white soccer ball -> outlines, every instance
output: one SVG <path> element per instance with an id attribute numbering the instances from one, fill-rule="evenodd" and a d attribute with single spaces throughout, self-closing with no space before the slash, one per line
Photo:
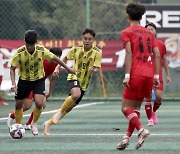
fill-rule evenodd
<path id="1" fill-rule="evenodd" d="M 21 139 L 25 133 L 25 131 L 24 127 L 20 124 L 13 124 L 10 128 L 10 136 L 11 134 L 12 138 L 17 139 Z"/>

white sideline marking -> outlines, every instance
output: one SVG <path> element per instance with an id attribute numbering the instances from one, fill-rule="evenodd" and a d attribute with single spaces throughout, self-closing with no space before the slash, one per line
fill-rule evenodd
<path id="1" fill-rule="evenodd" d="M 78 137 L 85 136 L 124 136 L 124 134 L 52 134 L 49 136 L 80 136 Z M 176 133 L 172 134 L 173 133 L 167 134 L 162 134 L 164 133 L 160 134 L 150 134 L 150 136 L 167 136 L 165 137 L 172 136 L 180 136 L 180 134 L 174 134 Z M 0 137 L 4 137 L 8 136 L 9 138 L 9 134 L 0 134 Z M 31 137 L 34 135 L 30 134 L 26 134 L 27 137 Z M 40 134 L 36 137 L 41 136 L 46 136 L 44 134 Z M 139 134 L 133 134 L 133 136 L 137 136 Z"/>
<path id="2" fill-rule="evenodd" d="M 94 105 L 103 104 L 106 102 L 92 102 L 94 103 L 90 103 L 79 105 L 78 105 L 74 108 L 80 108 Z M 53 113 L 57 112 L 59 110 L 52 110 L 50 111 L 42 112 L 42 114 L 46 114 Z M 7 117 L 3 118 L 0 118 L 0 122 L 2 120 L 6 120 L 9 118 Z M 23 115 L 23 117 L 26 117 L 31 115 L 29 114 L 25 114 L 27 115 Z"/>
<path id="3" fill-rule="evenodd" d="M 124 134 L 50 134 L 53 136 L 124 136 Z M 150 134 L 150 136 L 180 136 L 180 134 L 174 134 L 176 133 L 172 134 Z M 139 134 L 133 134 L 133 136 L 137 136 Z M 40 134 L 43 135 L 45 134 Z"/>

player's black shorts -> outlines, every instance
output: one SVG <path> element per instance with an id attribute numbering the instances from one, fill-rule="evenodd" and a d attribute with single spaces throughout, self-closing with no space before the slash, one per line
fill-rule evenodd
<path id="1" fill-rule="evenodd" d="M 31 91 L 33 91 L 34 94 L 40 94 L 44 95 L 45 93 L 45 79 L 43 78 L 35 81 L 31 81 L 19 79 L 17 87 L 18 87 L 17 92 L 15 96 L 15 99 L 21 100 L 28 97 Z"/>
<path id="2" fill-rule="evenodd" d="M 79 104 L 79 103 L 81 100 L 85 92 L 85 91 L 82 90 L 80 86 L 78 81 L 76 80 L 68 80 L 67 82 L 69 94 L 70 96 L 70 93 L 71 89 L 75 87 L 79 87 L 81 91 L 81 95 L 79 99 L 74 103 L 78 104 Z"/>

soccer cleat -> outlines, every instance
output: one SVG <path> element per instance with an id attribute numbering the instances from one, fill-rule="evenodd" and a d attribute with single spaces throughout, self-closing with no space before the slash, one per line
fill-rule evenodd
<path id="1" fill-rule="evenodd" d="M 34 136 L 38 135 L 38 128 L 36 124 L 37 123 L 32 123 L 31 126 L 32 133 Z"/>
<path id="2" fill-rule="evenodd" d="M 9 105 L 9 104 L 3 101 L 0 101 L 0 105 Z"/>
<path id="3" fill-rule="evenodd" d="M 16 121 L 12 118 L 11 117 L 11 112 L 8 116 L 7 123 L 8 128 L 10 128 L 15 122 Z"/>
<path id="4" fill-rule="evenodd" d="M 152 119 L 153 117 L 154 124 L 158 124 L 158 119 L 155 111 L 154 113 L 153 111 L 152 115 Z"/>
<path id="5" fill-rule="evenodd" d="M 24 127 L 25 130 L 31 130 L 31 125 L 30 124 L 28 125 L 25 124 Z"/>
<path id="6" fill-rule="evenodd" d="M 139 135 L 138 133 L 138 140 L 136 145 L 136 149 L 139 149 L 143 144 L 145 140 L 149 134 L 149 130 L 147 129 L 143 129 Z"/>
<path id="7" fill-rule="evenodd" d="M 45 121 L 43 125 L 44 127 L 44 135 L 49 136 L 50 134 L 50 126 L 47 121 L 46 122 Z"/>
<path id="8" fill-rule="evenodd" d="M 129 137 L 126 136 L 122 138 L 124 139 L 117 145 L 117 149 L 120 150 L 124 150 L 128 147 L 129 143 Z"/>
<path id="9" fill-rule="evenodd" d="M 148 120 L 148 126 L 154 126 L 154 122 L 153 119 L 149 119 L 151 120 Z"/>

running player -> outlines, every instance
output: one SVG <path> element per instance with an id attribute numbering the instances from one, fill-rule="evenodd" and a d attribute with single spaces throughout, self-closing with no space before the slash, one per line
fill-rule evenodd
<path id="1" fill-rule="evenodd" d="M 61 107 L 55 115 L 50 119 L 44 123 L 44 134 L 46 135 L 50 135 L 50 127 L 52 124 L 56 124 L 69 112 L 76 106 L 78 105 L 82 98 L 90 82 L 90 80 L 94 72 L 97 72 L 100 67 L 101 67 L 101 63 L 102 53 L 100 49 L 99 49 L 95 46 L 93 44 L 95 37 L 95 31 L 92 29 L 88 28 L 84 30 L 82 38 L 83 44 L 82 46 L 75 47 L 71 48 L 69 52 L 65 57 L 63 60 L 66 63 L 68 59 L 73 59 L 74 63 L 73 66 L 77 71 L 77 75 L 72 74 L 68 74 L 67 80 L 69 89 L 69 95 L 65 100 Z M 57 71 L 58 73 L 58 69 L 57 67 Z"/>
<path id="2" fill-rule="evenodd" d="M 162 68 L 163 64 L 165 69 L 166 75 L 167 86 L 171 84 L 171 80 L 169 70 L 168 63 L 166 55 L 166 48 L 164 43 L 156 38 L 155 39 L 156 43 L 160 53 L 160 70 L 159 74 L 160 86 L 155 88 L 154 89 L 155 94 L 156 98 L 154 101 L 153 108 L 152 105 L 152 100 L 150 100 L 146 99 L 145 104 L 145 109 L 148 120 L 148 126 L 153 126 L 154 124 L 158 124 L 158 119 L 156 113 L 156 112 L 161 105 L 162 104 L 163 88 L 163 83 Z M 152 32 L 155 37 L 156 35 L 156 25 L 154 23 L 150 22 L 144 27 L 146 28 Z"/>
<path id="3" fill-rule="evenodd" d="M 4 70 L 3 57 L 8 58 L 9 58 L 9 56 L 3 52 L 1 50 L 0 48 L 0 88 L 3 80 L 4 72 Z M 3 100 L 0 92 L 0 105 L 7 105 L 9 104 L 4 101 Z"/>
<path id="4" fill-rule="evenodd" d="M 57 63 L 56 63 L 52 60 L 49 61 L 45 59 L 44 61 L 43 59 L 43 63 L 45 74 L 45 79 L 47 78 L 51 75 L 49 90 L 48 94 L 45 95 L 46 99 L 43 100 L 46 101 L 46 100 L 52 93 L 53 88 L 55 83 L 56 77 L 57 76 L 53 76 L 52 74 L 57 65 Z M 24 103 L 23 106 L 23 112 L 26 111 L 31 108 L 33 99 L 33 91 L 31 91 L 30 95 L 25 99 L 23 103 Z M 52 47 L 51 49 L 50 47 L 50 52 L 51 52 L 56 55 L 56 56 L 60 58 L 62 54 L 62 50 L 58 47 Z M 7 125 L 10 129 L 10 127 L 14 122 L 15 117 L 15 113 L 13 112 L 9 114 L 7 122 Z M 24 126 L 25 129 L 27 130 L 31 129 L 31 124 L 33 117 L 33 112 L 32 112 L 30 117 L 29 118 L 29 119 Z M 46 102 L 43 103 L 43 108 L 45 108 L 46 104 Z"/>
<path id="5" fill-rule="evenodd" d="M 36 44 L 37 40 L 37 32 L 34 30 L 29 30 L 25 32 L 25 45 L 17 49 L 11 60 L 10 74 L 11 78 L 12 85 L 11 90 L 16 93 L 15 94 L 16 105 L 15 106 L 15 117 L 16 123 L 20 124 L 22 123 L 23 113 L 23 105 L 24 99 L 26 99 L 29 95 L 31 91 L 33 91 L 35 104 L 36 106 L 33 112 L 33 119 L 31 125 L 31 127 L 33 135 L 38 135 L 38 129 L 36 124 L 40 116 L 43 109 L 44 98 L 45 88 L 45 80 L 44 76 L 45 76 L 43 64 L 43 59 L 48 59 L 48 60 L 52 59 L 56 62 L 61 65 L 71 73 L 75 73 L 75 69 L 67 67 L 68 66 L 56 56 L 44 47 Z M 15 70 L 18 66 L 19 68 L 18 74 L 19 76 L 18 85 L 16 85 L 15 78 Z"/>
<path id="6" fill-rule="evenodd" d="M 124 89 L 122 96 L 122 112 L 128 120 L 129 124 L 125 135 L 122 140 L 117 146 L 117 150 L 124 150 L 128 145 L 133 132 L 134 132 L 135 127 L 138 132 L 138 138 L 137 143 L 135 148 L 138 149 L 141 147 L 145 139 L 149 134 L 149 130 L 145 129 L 140 121 L 140 108 L 143 101 L 145 97 L 149 98 L 151 96 L 151 92 L 153 84 L 153 75 L 155 77 L 154 82 L 157 87 L 159 84 L 159 53 L 158 49 L 155 44 L 155 39 L 152 33 L 145 28 L 139 25 L 139 23 L 142 18 L 142 15 L 146 12 L 145 8 L 142 4 L 138 3 L 129 3 L 126 8 L 127 17 L 128 23 L 129 21 L 130 26 L 125 29 L 121 32 L 121 36 L 122 42 L 126 52 L 125 61 L 125 77 L 123 81 Z M 154 75 L 154 66 L 152 63 L 152 54 L 154 54 L 155 62 L 155 70 L 156 74 Z"/>

